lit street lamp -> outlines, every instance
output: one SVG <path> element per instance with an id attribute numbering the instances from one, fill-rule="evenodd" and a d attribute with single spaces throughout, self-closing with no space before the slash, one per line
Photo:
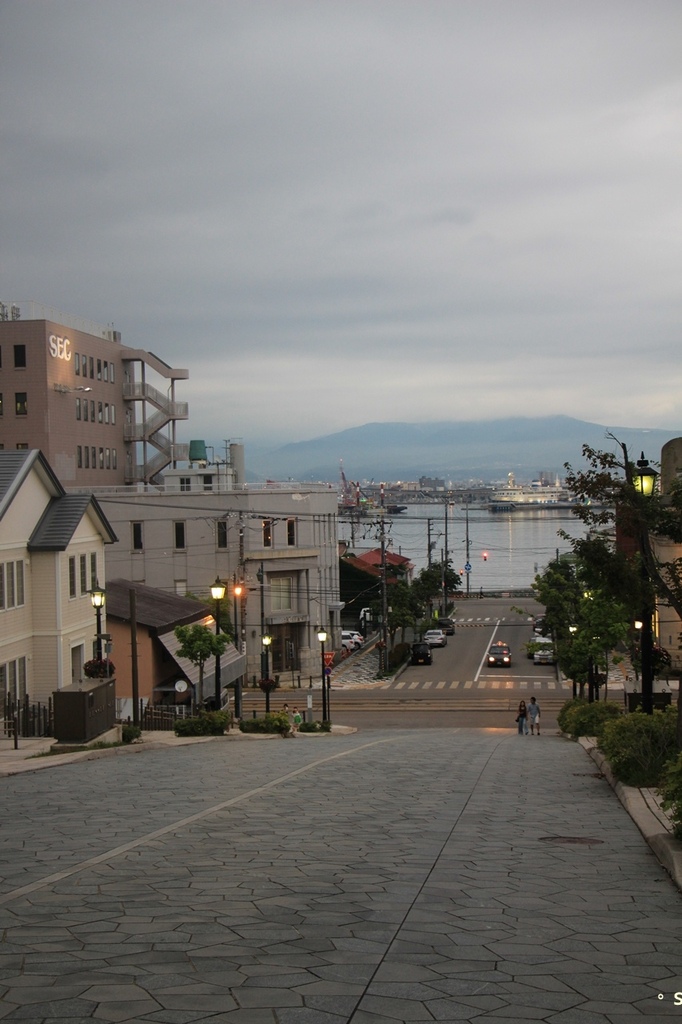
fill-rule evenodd
<path id="1" fill-rule="evenodd" d="M 320 643 L 321 653 L 321 672 L 322 694 L 322 719 L 324 723 L 329 720 L 328 709 L 326 668 L 325 661 L 325 643 L 327 639 L 327 634 L 323 627 L 318 627 L 317 632 L 317 638 Z"/>
<path id="2" fill-rule="evenodd" d="M 99 584 L 96 580 L 94 586 L 90 592 L 91 602 L 96 614 L 96 657 L 98 661 L 102 661 L 102 609 L 105 604 L 105 590 L 99 586 Z"/>
<path id="3" fill-rule="evenodd" d="M 211 587 L 211 595 L 215 602 L 215 609 L 216 637 L 220 632 L 220 604 L 225 595 L 226 587 L 217 576 L 214 583 Z M 221 698 L 222 694 L 221 681 L 221 659 L 220 652 L 216 652 L 215 673 L 214 710 L 219 711 L 221 707 Z"/>
<path id="4" fill-rule="evenodd" d="M 653 619 L 654 611 L 651 598 L 651 580 L 647 566 L 646 558 L 649 542 L 646 526 L 640 517 L 638 526 L 641 566 L 643 597 L 640 638 L 641 678 L 642 692 L 642 711 L 646 714 L 653 714 L 654 665 L 653 650 Z M 632 482 L 637 492 L 648 499 L 654 492 L 657 473 L 652 468 L 642 452 L 632 475 Z"/>

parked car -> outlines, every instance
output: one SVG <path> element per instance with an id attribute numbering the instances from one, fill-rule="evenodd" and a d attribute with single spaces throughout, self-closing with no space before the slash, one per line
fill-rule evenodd
<path id="1" fill-rule="evenodd" d="M 431 647 L 426 642 L 417 642 L 412 644 L 411 653 L 411 664 L 424 664 L 428 665 L 432 664 L 432 654 Z"/>
<path id="2" fill-rule="evenodd" d="M 454 620 L 448 617 L 442 617 L 438 619 L 439 627 L 446 635 L 455 635 L 455 625 Z"/>
<path id="3" fill-rule="evenodd" d="M 488 659 L 488 666 L 509 666 L 511 663 L 511 652 L 509 646 L 505 643 L 500 641 L 495 643 L 489 648 Z"/>
<path id="4" fill-rule="evenodd" d="M 534 664 L 555 664 L 556 658 L 553 644 L 550 639 L 549 644 L 543 644 L 534 652 L 533 659 Z"/>
<path id="5" fill-rule="evenodd" d="M 361 634 L 355 631 L 342 631 L 341 638 L 342 636 L 342 641 L 348 641 L 353 645 L 353 649 L 360 649 L 364 643 L 364 639 Z"/>
<path id="6" fill-rule="evenodd" d="M 447 645 L 447 638 L 442 629 L 433 629 L 425 632 L 423 639 L 425 643 L 429 645 L 430 647 L 437 646 L 443 647 Z"/>
<path id="7" fill-rule="evenodd" d="M 531 639 L 525 646 L 528 659 L 533 661 L 535 653 L 543 649 L 553 647 L 553 642 L 551 638 L 537 635 L 534 635 Z"/>
<path id="8" fill-rule="evenodd" d="M 546 624 L 545 617 L 541 615 L 534 618 L 533 623 L 533 632 L 538 635 L 546 636 Z"/>
<path id="9" fill-rule="evenodd" d="M 358 649 L 355 643 L 351 639 L 347 639 L 342 637 L 341 644 L 342 650 L 346 652 L 346 654 L 352 654 Z"/>

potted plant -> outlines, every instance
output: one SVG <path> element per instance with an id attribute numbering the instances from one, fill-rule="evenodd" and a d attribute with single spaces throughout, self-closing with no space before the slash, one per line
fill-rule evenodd
<path id="1" fill-rule="evenodd" d="M 112 677 L 115 673 L 115 667 L 112 661 L 98 658 L 93 658 L 85 663 L 83 667 L 83 671 L 86 677 L 90 679 L 94 679 Z"/>

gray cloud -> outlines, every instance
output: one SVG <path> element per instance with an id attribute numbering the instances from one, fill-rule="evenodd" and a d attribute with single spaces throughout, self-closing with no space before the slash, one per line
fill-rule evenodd
<path id="1" fill-rule="evenodd" d="M 679 146 L 682 125 L 681 8 L 677 0 L 597 0 L 555 4 L 540 0 L 192 0 L 5 1 L 0 11 L 3 195 L 0 229 L 4 299 L 35 299 L 121 328 L 125 343 L 151 348 L 192 374 L 182 394 L 191 402 L 189 437 L 294 440 L 372 420 L 439 420 L 557 412 L 597 421 L 676 428 L 680 422 L 679 318 L 681 265 Z"/>

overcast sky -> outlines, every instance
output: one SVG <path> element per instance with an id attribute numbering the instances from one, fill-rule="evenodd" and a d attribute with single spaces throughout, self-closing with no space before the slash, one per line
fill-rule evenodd
<path id="1" fill-rule="evenodd" d="M 460 420 L 561 413 L 611 426 L 682 427 L 681 291 L 682 273 L 682 3 L 678 0 L 89 0 L 3 0 L 0 6 L 1 252 L 0 299 L 36 301 L 119 328 L 124 344 L 149 349 L 191 374 L 176 396 L 190 401 L 190 421 L 182 436 L 272 444 L 306 439 L 370 421 Z"/>

